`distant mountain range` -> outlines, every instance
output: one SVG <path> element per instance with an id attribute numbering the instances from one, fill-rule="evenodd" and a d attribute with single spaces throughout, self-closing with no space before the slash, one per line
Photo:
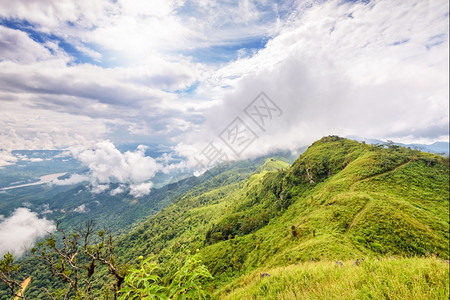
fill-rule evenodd
<path id="1" fill-rule="evenodd" d="M 450 146 L 449 142 L 442 141 L 438 141 L 431 144 L 423 144 L 417 143 L 407 144 L 394 142 L 395 145 L 397 145 L 413 149 L 416 149 L 425 152 L 439 154 L 443 154 L 448 157 L 450 150 Z M 358 137 L 351 136 L 347 137 L 347 138 L 360 142 L 364 141 L 369 144 L 384 144 L 388 142 L 386 141 L 385 141 L 377 139 L 366 139 Z"/>

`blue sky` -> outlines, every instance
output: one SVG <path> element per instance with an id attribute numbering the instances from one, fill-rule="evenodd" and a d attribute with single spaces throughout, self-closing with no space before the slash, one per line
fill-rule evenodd
<path id="1" fill-rule="evenodd" d="M 18 149 L 57 149 L 88 148 L 107 139 L 114 143 L 159 143 L 172 145 L 181 154 L 192 156 L 201 151 L 209 142 L 217 140 L 220 133 L 236 117 L 246 118 L 243 109 L 263 90 L 285 111 L 282 119 L 274 121 L 269 129 L 258 133 L 259 138 L 245 153 L 249 157 L 277 149 L 295 149 L 328 134 L 349 135 L 406 142 L 430 142 L 448 139 L 448 1 L 404 1 L 396 3 L 389 1 L 278 1 L 252 0 L 229 1 L 177 0 L 170 1 L 122 0 L 20 0 L 12 1 L 0 0 L 0 150 L 0 165 L 12 163 L 11 151 Z"/>

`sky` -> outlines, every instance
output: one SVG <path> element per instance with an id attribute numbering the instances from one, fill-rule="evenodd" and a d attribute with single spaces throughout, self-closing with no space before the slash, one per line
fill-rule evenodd
<path id="1" fill-rule="evenodd" d="M 114 146 L 122 143 L 169 144 L 193 166 L 205 150 L 220 149 L 237 159 L 255 156 L 279 149 L 295 149 L 327 135 L 353 136 L 408 142 L 430 143 L 441 140 L 448 141 L 449 115 L 448 35 L 449 5 L 447 1 L 285 1 L 245 0 L 239 1 L 167 0 L 78 0 L 0 0 L 0 165 L 12 164 L 18 159 L 10 153 L 16 149 L 68 149 L 77 154 L 110 144 Z"/>
<path id="2" fill-rule="evenodd" d="M 152 179 L 157 172 L 196 170 L 196 176 L 218 162 L 249 158 L 279 150 L 295 150 L 327 135 L 349 136 L 409 143 L 429 143 L 449 140 L 449 4 L 447 0 L 373 1 L 295 1 L 240 0 L 236 1 L 169 0 L 0 0 L 0 168 L 28 158 L 16 156 L 12 150 L 63 149 L 65 154 L 77 159 L 88 171 L 52 183 L 65 185 L 86 182 L 93 193 L 128 194 L 137 197 L 148 195 L 153 187 Z M 19 256 L 38 239 L 55 230 L 55 223 L 22 206 L 6 217 L 0 215 L 0 240 L 19 239 L 0 247 L 0 254 L 11 250 Z M 172 151 L 158 157 L 148 157 L 146 145 L 163 145 Z M 144 144 L 128 151 L 118 151 L 122 143 Z M 83 213 L 85 207 L 81 204 L 77 213 Z"/>

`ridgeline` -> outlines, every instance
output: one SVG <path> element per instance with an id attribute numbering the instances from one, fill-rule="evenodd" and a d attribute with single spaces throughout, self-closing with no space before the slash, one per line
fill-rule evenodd
<path id="1" fill-rule="evenodd" d="M 174 285 L 190 267 L 195 261 L 195 272 L 201 272 L 207 281 L 196 287 L 208 298 L 251 299 L 449 299 L 449 159 L 392 144 L 370 145 L 330 135 L 314 143 L 291 165 L 286 157 L 278 156 L 237 163 L 214 169 L 194 181 L 187 179 L 169 187 L 168 191 L 188 185 L 180 196 L 169 205 L 146 220 L 135 225 L 130 232 L 115 237 L 113 254 L 125 275 L 132 266 L 138 266 L 143 257 L 156 264 L 152 269 L 161 279 L 157 287 L 159 292 Z M 32 260 L 25 260 L 23 278 L 31 274 L 34 279 L 25 294 L 33 299 L 44 294 L 40 289 L 44 284 L 62 288 L 45 277 L 49 274 L 32 268 L 37 265 Z M 104 268 L 102 278 L 93 288 L 99 299 L 111 299 L 100 291 L 108 276 Z M 189 289 L 180 284 L 174 295 L 184 298 Z M 134 275 L 145 271 L 136 269 Z"/>

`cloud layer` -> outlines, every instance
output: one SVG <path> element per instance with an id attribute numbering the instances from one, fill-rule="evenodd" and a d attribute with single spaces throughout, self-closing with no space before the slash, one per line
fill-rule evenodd
<path id="1" fill-rule="evenodd" d="M 68 147 L 76 143 L 91 146 L 97 141 L 109 138 L 117 142 L 138 141 L 147 136 L 164 141 L 191 129 L 202 120 L 202 112 L 211 105 L 208 98 L 200 95 L 192 97 L 190 90 L 212 75 L 217 65 L 222 59 L 216 47 L 226 51 L 225 60 L 235 56 L 235 51 L 243 44 L 263 38 L 269 33 L 278 15 L 288 9 L 283 5 L 272 6 L 258 1 L 239 1 L 235 3 L 210 3 L 202 1 L 109 1 L 105 0 L 87 1 L 2 1 L 0 3 L 0 92 L 0 139 L 3 149 L 39 149 Z"/>
<path id="2" fill-rule="evenodd" d="M 258 137 L 241 155 L 251 156 L 277 149 L 290 149 L 307 144 L 325 135 L 335 134 L 343 136 L 349 135 L 409 142 L 416 141 L 427 142 L 439 140 L 448 140 L 449 121 L 448 116 L 448 1 L 424 2 L 420 1 L 396 2 L 379 1 L 342 3 L 338 1 L 330 1 L 307 8 L 255 55 L 238 60 L 225 66 L 217 72 L 216 81 L 230 86 L 222 95 L 221 103 L 205 113 L 205 122 L 199 131 L 186 139 L 187 144 L 197 144 L 197 156 L 211 140 L 231 154 L 230 148 L 220 138 L 220 134 L 236 117 L 240 117 L 255 133 Z M 266 118 L 267 127 L 262 130 L 243 111 L 262 90 L 284 111 L 281 117 L 272 119 Z"/>
<path id="3" fill-rule="evenodd" d="M 37 213 L 32 212 L 27 208 L 17 208 L 7 219 L 0 215 L 0 256 L 2 256 L 9 251 L 17 257 L 22 256 L 26 249 L 32 247 L 37 240 L 44 237 L 57 229 L 53 221 L 48 220 L 45 218 L 39 218 Z"/>
<path id="4" fill-rule="evenodd" d="M 348 135 L 408 142 L 429 142 L 448 139 L 448 32 L 449 3 L 443 0 L 394 2 L 385 0 L 361 1 L 276 1 L 243 0 L 232 2 L 185 1 L 24 1 L 0 1 L 0 117 L 0 165 L 15 163 L 9 151 L 15 149 L 45 149 L 77 147 L 98 149 L 75 153 L 90 168 L 96 191 L 105 190 L 109 182 L 121 182 L 135 195 L 145 194 L 150 188 L 149 181 L 156 167 L 138 154 L 117 154 L 110 145 L 95 146 L 97 142 L 108 139 L 116 143 L 149 141 L 176 144 L 179 154 L 189 158 L 187 166 L 195 166 L 195 159 L 210 142 L 235 155 L 220 135 L 237 116 L 259 136 L 238 158 L 262 154 L 275 149 L 293 149 L 329 134 Z M 262 90 L 282 109 L 283 114 L 262 130 L 243 111 Z M 132 171 L 133 159 L 142 160 L 148 168 Z M 121 162 L 117 168 L 107 164 Z"/>

